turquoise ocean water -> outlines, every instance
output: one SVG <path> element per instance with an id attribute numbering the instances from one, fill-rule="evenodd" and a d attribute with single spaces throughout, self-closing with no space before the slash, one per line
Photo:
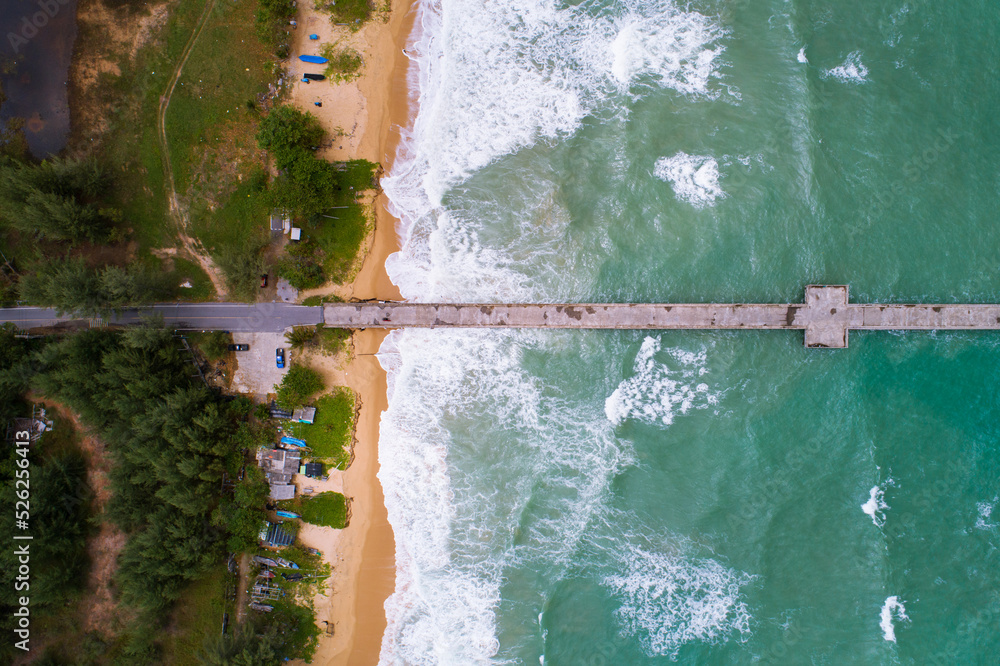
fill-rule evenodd
<path id="1" fill-rule="evenodd" d="M 390 406 L 381 423 L 380 474 L 397 543 L 397 589 L 388 602 L 383 663 L 640 664 L 986 664 L 1000 653 L 1000 410 L 1000 334 L 853 333 L 848 351 L 805 350 L 800 333 L 407 331 L 390 335 L 379 356 L 390 376 Z M 419 5 L 409 82 L 420 110 L 384 187 L 401 222 L 402 249 L 386 266 L 407 299 L 429 301 L 766 301 L 797 302 L 808 283 L 849 283 L 854 301 L 996 302 L 1000 297 L 1000 6 L 993 2 L 738 0 L 588 2 L 429 0 Z"/>

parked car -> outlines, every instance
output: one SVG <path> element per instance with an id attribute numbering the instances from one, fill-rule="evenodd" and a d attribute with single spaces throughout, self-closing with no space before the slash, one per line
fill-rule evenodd
<path id="1" fill-rule="evenodd" d="M 276 351 L 276 362 L 277 368 L 285 368 L 285 354 L 283 348 L 277 348 Z"/>
<path id="2" fill-rule="evenodd" d="M 228 351 L 248 351 L 250 347 L 248 344 L 244 344 L 240 343 L 241 344 L 232 344 L 228 345 Z"/>
<path id="3" fill-rule="evenodd" d="M 261 277 L 260 287 L 265 289 L 268 285 L 268 274 L 262 274 Z"/>

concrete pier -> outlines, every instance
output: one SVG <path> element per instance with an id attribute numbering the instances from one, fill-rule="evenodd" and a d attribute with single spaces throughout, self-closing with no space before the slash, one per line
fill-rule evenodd
<path id="1" fill-rule="evenodd" d="M 879 304 L 852 304 L 848 302 L 848 287 L 843 285 L 811 285 L 806 287 L 804 303 L 794 304 L 437 304 L 378 302 L 328 304 L 324 306 L 325 326 L 354 329 L 419 327 L 424 328 L 451 327 L 625 329 L 699 329 L 804 330 L 807 348 L 847 348 L 850 330 L 1000 330 L 1000 304 L 961 305 Z"/>

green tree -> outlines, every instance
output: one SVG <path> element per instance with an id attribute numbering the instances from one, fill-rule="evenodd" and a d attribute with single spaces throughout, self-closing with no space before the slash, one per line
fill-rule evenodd
<path id="1" fill-rule="evenodd" d="M 98 270 L 88 268 L 82 258 L 47 262 L 34 273 L 23 276 L 18 286 L 21 298 L 29 303 L 52 307 L 62 313 L 73 313 L 84 316 L 94 316 L 128 307 L 151 303 L 157 296 L 165 293 L 165 282 L 140 265 L 132 265 L 126 268 L 108 266 Z"/>
<path id="2" fill-rule="evenodd" d="M 51 262 L 44 265 L 34 274 L 24 275 L 19 284 L 20 298 L 29 303 L 56 308 L 61 313 L 73 312 L 85 315 L 94 315 L 102 310 L 101 284 L 97 273 L 87 267 L 82 258 Z"/>
<path id="3" fill-rule="evenodd" d="M 284 408 L 294 408 L 304 403 L 308 398 L 324 389 L 324 385 L 321 375 L 315 370 L 309 367 L 295 365 L 285 375 L 280 385 L 275 386 L 277 394 L 277 403 Z"/>
<path id="4" fill-rule="evenodd" d="M 278 168 L 283 170 L 291 168 L 296 160 L 313 158 L 313 150 L 321 144 L 325 134 L 319 122 L 312 114 L 303 112 L 291 106 L 283 105 L 272 110 L 262 121 L 256 137 L 259 146 L 271 152 L 275 158 Z"/>
<path id="5" fill-rule="evenodd" d="M 118 213 L 99 206 L 99 197 L 109 184 L 97 162 L 52 158 L 39 164 L 26 163 L 9 157 L 0 157 L 0 222 L 29 235 L 57 241 L 83 241 L 99 242 L 106 240 Z"/>
<path id="6" fill-rule="evenodd" d="M 253 626 L 254 622 L 248 622 L 230 634 L 224 634 L 208 639 L 199 657 L 200 663 L 206 666 L 276 666 L 281 663 L 278 653 L 281 642 L 274 627 L 266 627 L 262 632 Z"/>

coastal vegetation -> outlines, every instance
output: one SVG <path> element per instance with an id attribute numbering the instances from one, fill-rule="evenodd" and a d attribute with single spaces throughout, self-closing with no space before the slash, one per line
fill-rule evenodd
<path id="1" fill-rule="evenodd" d="M 294 0 L 258 0 L 257 8 L 254 15 L 257 35 L 260 41 L 273 47 L 278 58 L 284 58 L 288 56 L 289 50 L 289 43 L 288 29 L 290 22 L 296 14 L 296 6 Z"/>
<path id="2" fill-rule="evenodd" d="M 213 281 L 237 300 L 257 300 L 260 274 L 275 271 L 301 290 L 349 278 L 371 221 L 358 196 L 377 186 L 375 165 L 362 161 L 329 163 L 314 153 L 328 139 L 315 119 L 280 104 L 288 77 L 279 59 L 287 48 L 288 19 L 295 14 L 292 0 L 241 0 L 226 4 L 194 0 L 156 7 L 158 19 L 141 28 L 139 20 L 150 9 L 131 4 L 123 26 L 111 28 L 81 17 L 76 58 L 100 61 L 103 74 L 88 84 L 71 87 L 72 132 L 67 156 L 36 163 L 27 156 L 16 120 L 6 125 L 0 156 L 0 300 L 10 302 L 22 296 L 16 283 L 59 259 L 82 257 L 89 266 L 137 266 L 162 277 L 162 289 L 152 299 L 208 300 L 214 294 Z M 275 207 L 287 208 L 303 231 L 303 241 L 281 252 L 267 231 L 267 218 Z M 45 280 L 46 289 L 34 288 L 29 292 L 37 304 L 57 304 L 72 310 L 81 299 L 56 301 L 50 278 Z M 293 128 L 307 128 L 306 136 L 290 138 L 278 131 L 269 143 L 266 125 L 279 127 L 291 118 Z M 170 192 L 175 191 L 181 219 L 170 213 Z M 121 41 L 120 31 L 139 30 L 135 40 Z M 169 92 L 169 100 L 159 129 L 162 98 Z M 175 83 L 172 77 L 183 57 L 184 67 Z M 185 50 L 196 29 L 199 37 Z M 270 174 L 272 163 L 278 167 L 277 177 Z"/>
<path id="3" fill-rule="evenodd" d="M 36 272 L 22 276 L 19 285 L 21 299 L 28 303 L 52 307 L 59 312 L 93 317 L 130 306 L 146 304 L 170 294 L 161 276 L 153 273 L 141 264 L 122 267 L 111 265 L 100 268 L 89 268 L 81 257 L 41 264 Z"/>
<path id="4" fill-rule="evenodd" d="M 54 158 L 36 164 L 0 156 L 0 223 L 28 238 L 75 243 L 85 241 L 97 243 L 107 241 L 122 217 L 117 209 L 101 206 L 101 197 L 108 189 L 108 179 L 96 162 Z"/>
<path id="5" fill-rule="evenodd" d="M 291 348 L 319 352 L 326 355 L 334 355 L 346 349 L 352 333 L 349 329 L 333 328 L 327 328 L 323 323 L 315 326 L 300 326 L 294 327 L 284 336 Z M 311 305 L 307 301 L 306 305 Z M 321 303 L 312 303 L 318 305 Z"/>
<path id="6" fill-rule="evenodd" d="M 329 61 L 325 69 L 324 74 L 333 81 L 342 82 L 347 82 L 357 78 L 364 63 L 361 54 L 349 47 L 340 47 L 336 44 L 325 44 L 320 53 Z"/>
<path id="7" fill-rule="evenodd" d="M 303 439 L 309 443 L 313 458 L 319 460 L 336 469 L 346 469 L 351 460 L 357 405 L 357 399 L 353 391 L 347 387 L 335 387 L 332 392 L 317 399 L 314 404 L 317 409 L 314 424 L 294 423 L 288 425 L 287 430 L 292 436 Z"/>
<path id="8" fill-rule="evenodd" d="M 224 470 L 239 463 L 230 441 L 234 423 L 216 397 L 204 387 L 192 382 L 186 357 L 167 330 L 138 327 L 119 334 L 88 330 L 45 347 L 38 356 L 43 369 L 34 380 L 37 388 L 69 405 L 108 442 L 114 465 L 110 478 L 114 493 L 107 506 L 108 517 L 130 536 L 121 557 L 117 576 L 123 601 L 145 611 L 159 611 L 178 598 L 185 584 L 205 573 L 212 562 L 220 557 L 219 541 L 222 530 L 211 518 L 218 503 L 217 487 Z"/>
<path id="9" fill-rule="evenodd" d="M 360 193 L 376 187 L 376 165 L 363 160 L 355 160 L 343 163 L 331 163 L 317 157 L 315 151 L 324 142 L 325 134 L 316 117 L 290 106 L 282 106 L 275 109 L 262 121 L 257 140 L 260 147 L 270 152 L 281 174 L 271 187 L 273 206 L 288 210 L 298 219 L 302 220 L 304 239 L 287 247 L 287 256 L 278 264 L 278 273 L 299 290 L 318 286 L 329 280 L 340 281 L 347 279 L 369 227 L 369 219 L 357 198 Z"/>
<path id="10" fill-rule="evenodd" d="M 264 508 L 268 493 L 268 486 L 261 469 L 255 465 L 247 465 L 243 479 L 237 483 L 231 505 L 223 508 L 227 513 L 227 522 L 229 529 L 228 549 L 234 553 L 257 552 L 260 528 L 266 519 Z"/>
<path id="11" fill-rule="evenodd" d="M 187 332 L 185 336 L 191 344 L 199 350 L 204 355 L 207 360 L 215 362 L 223 359 L 229 352 L 228 347 L 232 342 L 232 334 L 222 331 L 212 331 L 208 332 Z"/>
<path id="12" fill-rule="evenodd" d="M 337 529 L 344 529 L 348 524 L 348 501 L 343 494 L 335 492 L 324 492 L 314 496 L 303 498 L 301 504 L 302 520 L 307 523 L 320 526 L 325 526 Z"/>
<path id="13" fill-rule="evenodd" d="M 277 404 L 283 408 L 290 409 L 303 405 L 310 397 L 324 389 L 324 385 L 321 375 L 315 370 L 309 367 L 300 365 L 293 365 L 284 376 L 280 384 L 275 386 Z"/>

